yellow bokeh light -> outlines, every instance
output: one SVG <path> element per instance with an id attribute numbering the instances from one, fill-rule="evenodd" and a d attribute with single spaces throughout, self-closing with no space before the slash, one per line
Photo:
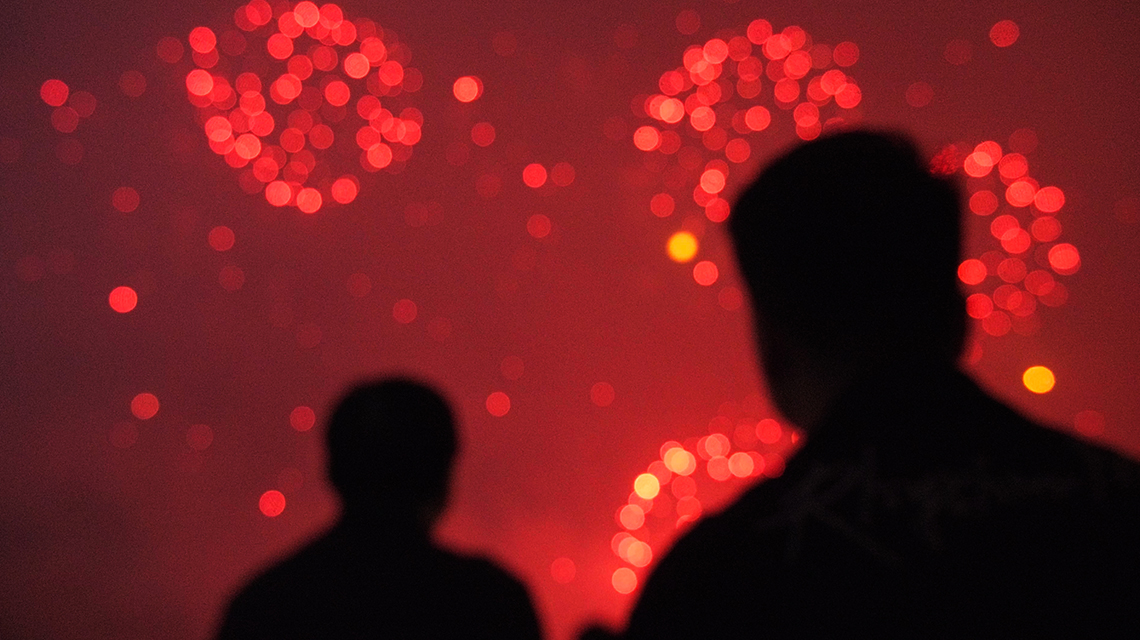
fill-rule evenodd
<path id="1" fill-rule="evenodd" d="M 667 251 L 670 258 L 679 263 L 684 263 L 689 261 L 696 255 L 699 245 L 697 239 L 693 234 L 686 231 L 680 231 L 672 235 L 667 242 Z"/>
<path id="2" fill-rule="evenodd" d="M 1055 385 L 1056 380 L 1052 371 L 1048 368 L 1044 366 L 1032 366 L 1025 371 L 1022 377 L 1024 386 L 1033 393 L 1042 394 L 1050 392 Z"/>
<path id="3" fill-rule="evenodd" d="M 660 490 L 660 482 L 654 474 L 650 473 L 642 473 L 635 479 L 634 486 L 635 493 L 640 497 L 647 500 L 651 500 L 657 496 Z"/>

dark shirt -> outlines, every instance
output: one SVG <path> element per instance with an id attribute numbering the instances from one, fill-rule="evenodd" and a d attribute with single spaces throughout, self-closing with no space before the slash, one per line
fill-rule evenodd
<path id="1" fill-rule="evenodd" d="M 842 397 L 788 463 L 782 477 L 757 485 L 723 513 L 703 520 L 682 538 L 651 575 L 631 616 L 627 639 L 805 637 L 1039 638 L 1140 637 L 1140 467 L 1118 455 L 1032 423 L 993 399 L 958 371 L 938 366 L 901 368 L 893 374 L 863 380 Z"/>
<path id="2" fill-rule="evenodd" d="M 452 638 L 537 640 L 541 634 L 529 597 L 522 584 L 486 560 L 457 555 L 434 547 L 426 538 L 346 530 L 342 525 L 253 580 L 232 602 L 218 636 L 219 640 L 266 638 L 274 640 L 305 639 L 448 639 Z"/>

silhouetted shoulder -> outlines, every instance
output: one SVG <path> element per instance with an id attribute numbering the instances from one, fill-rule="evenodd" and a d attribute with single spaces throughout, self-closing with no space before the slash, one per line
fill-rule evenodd
<path id="1" fill-rule="evenodd" d="M 347 543 L 334 531 L 254 579 L 232 602 L 218 638 L 256 638 L 272 639 L 387 637 L 418 639 L 441 638 L 512 638 L 532 640 L 541 636 L 529 595 L 521 583 L 485 559 L 454 554 L 420 542 L 404 540 L 397 543 L 371 540 L 369 546 Z"/>
<path id="2" fill-rule="evenodd" d="M 762 631 L 769 636 L 830 637 L 855 633 L 928 636 L 933 628 L 951 637 L 992 635 L 996 630 L 1058 638 L 1084 629 L 1111 636 L 1113 629 L 1136 629 L 1140 619 L 1129 601 L 1140 597 L 1140 500 L 1140 466 L 1115 453 L 1035 424 L 986 395 L 967 377 L 951 371 L 894 378 L 875 378 L 855 387 L 787 465 L 784 475 L 754 487 L 728 509 L 697 524 L 662 561 L 647 582 L 630 621 L 627 638 L 728 637 Z"/>

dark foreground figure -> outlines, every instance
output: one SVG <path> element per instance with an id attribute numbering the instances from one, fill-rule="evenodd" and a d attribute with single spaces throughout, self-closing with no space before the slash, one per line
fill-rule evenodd
<path id="1" fill-rule="evenodd" d="M 630 621 L 627 638 L 1055 638 L 1140 637 L 1140 476 L 1136 465 L 1112 453 L 1032 423 L 984 393 L 955 367 L 965 334 L 964 307 L 956 282 L 959 244 L 959 201 L 954 187 L 928 174 L 910 142 L 900 138 L 852 131 L 804 145 L 771 165 L 739 200 L 730 223 L 737 254 L 754 302 L 760 356 L 773 397 L 783 413 L 806 431 L 805 445 L 788 463 L 783 477 L 760 484 L 720 515 L 704 520 L 681 540 L 650 577 Z"/>
<path id="2" fill-rule="evenodd" d="M 328 427 L 329 477 L 343 500 L 344 516 L 328 533 L 256 579 L 233 600 L 219 635 L 221 640 L 262 638 L 276 640 L 303 639 L 538 639 L 541 635 L 528 595 L 519 582 L 485 560 L 459 556 L 431 545 L 430 529 L 445 504 L 451 467 L 457 447 L 452 413 L 443 399 L 428 387 L 404 380 L 390 380 L 353 389 L 337 408 Z"/>

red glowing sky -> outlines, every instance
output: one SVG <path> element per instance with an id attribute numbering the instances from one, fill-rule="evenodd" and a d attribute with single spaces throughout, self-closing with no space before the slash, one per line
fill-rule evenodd
<path id="1" fill-rule="evenodd" d="M 438 381 L 457 406 L 466 443 L 443 536 L 450 544 L 491 554 L 527 582 L 549 632 L 562 639 L 588 618 L 621 619 L 650 558 L 664 553 L 678 515 L 716 508 L 752 476 L 776 472 L 792 432 L 774 429 L 753 356 L 746 305 L 720 226 L 733 195 L 762 161 L 835 115 L 908 130 L 966 180 L 970 231 L 963 269 L 976 322 L 970 367 L 987 386 L 1030 414 L 1134 454 L 1140 452 L 1140 339 L 1140 251 L 1140 113 L 1134 90 L 1140 9 L 1115 2 L 878 3 L 876 10 L 824 2 L 634 2 L 620 3 L 449 2 L 445 13 L 429 3 L 339 3 L 348 18 L 369 18 L 399 36 L 400 69 L 373 64 L 365 79 L 341 51 L 342 85 L 320 85 L 315 98 L 353 111 L 314 123 L 276 103 L 267 70 L 261 102 L 230 96 L 248 118 L 208 121 L 219 103 L 193 103 L 188 75 L 211 50 L 227 50 L 236 1 L 175 8 L 163 3 L 22 3 L 11 8 L 0 50 L 0 214 L 3 436 L 0 445 L 0 636 L 76 637 L 143 634 L 186 639 L 207 637 L 228 595 L 253 571 L 327 525 L 337 508 L 321 476 L 321 437 L 329 403 L 352 380 L 382 372 L 411 372 Z M 732 43 L 759 17 L 780 31 L 797 24 L 818 44 L 835 45 L 830 62 L 805 53 L 777 69 L 736 69 Z M 723 60 L 733 83 L 760 77 L 760 94 L 738 83 L 724 100 L 668 71 L 713 74 L 710 60 Z M 821 76 L 817 88 L 781 81 L 807 68 L 841 70 L 858 84 Z M 1025 389 L 1041 382 L 1036 364 L 1052 370 L 1056 386 L 1041 395 Z M 703 62 L 684 53 L 717 37 Z M 262 112 L 277 118 L 272 135 L 259 134 Z M 388 115 L 356 99 L 376 94 Z M 645 475 L 673 481 L 654 494 Z M 683 103 L 698 92 L 717 108 Z"/>

